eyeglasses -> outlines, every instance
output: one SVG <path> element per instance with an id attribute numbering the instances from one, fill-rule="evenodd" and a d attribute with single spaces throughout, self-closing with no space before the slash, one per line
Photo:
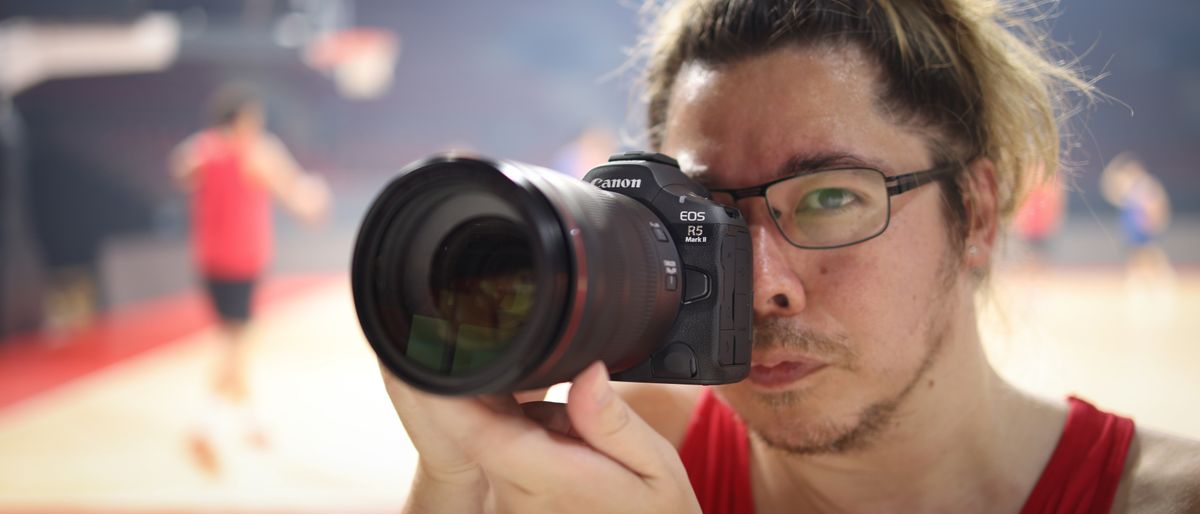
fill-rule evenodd
<path id="1" fill-rule="evenodd" d="M 890 221 L 891 197 L 927 184 L 958 170 L 959 166 L 952 162 L 926 170 L 890 177 L 878 170 L 867 168 L 844 168 L 826 169 L 787 177 L 751 187 L 739 189 L 709 189 L 714 201 L 731 206 L 741 199 L 759 196 L 764 197 L 772 219 L 787 241 L 796 247 L 806 249 L 832 249 L 860 243 L 876 237 L 885 231 Z"/>

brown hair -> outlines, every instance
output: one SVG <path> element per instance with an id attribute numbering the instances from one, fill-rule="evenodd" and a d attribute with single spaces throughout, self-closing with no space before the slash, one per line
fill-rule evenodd
<path id="1" fill-rule="evenodd" d="M 1002 221 L 1010 219 L 1032 184 L 1054 173 L 1059 168 L 1060 123 L 1076 110 L 1067 102 L 1072 91 L 1090 100 L 1094 90 L 1066 60 L 1055 60 L 1048 54 L 1064 50 L 1051 44 L 1036 24 L 1047 17 L 1038 6 L 991 0 L 679 0 L 659 10 L 655 26 L 642 44 L 648 60 L 644 78 L 651 145 L 659 147 L 676 76 L 685 63 L 697 61 L 716 66 L 768 52 L 787 45 L 856 44 L 877 62 L 882 70 L 879 100 L 884 110 L 934 134 L 930 148 L 939 158 L 963 160 L 986 155 L 996 164 L 997 208 Z M 952 179 L 943 184 L 953 224 L 966 231 L 960 182 Z"/>
<path id="2" fill-rule="evenodd" d="M 206 105 L 208 120 L 211 127 L 226 127 L 230 125 L 249 108 L 261 106 L 261 98 L 255 86 L 245 82 L 229 82 L 221 85 L 211 95 Z"/>

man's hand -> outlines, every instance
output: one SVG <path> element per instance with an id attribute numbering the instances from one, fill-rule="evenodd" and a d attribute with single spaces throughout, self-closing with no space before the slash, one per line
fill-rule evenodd
<path id="1" fill-rule="evenodd" d="M 445 492 L 455 483 L 464 497 L 479 498 L 480 489 L 489 485 L 497 507 L 504 512 L 536 513 L 540 512 L 605 513 L 625 512 L 700 513 L 700 509 L 681 462 L 674 448 L 645 422 L 613 391 L 603 364 L 595 363 L 576 378 L 565 405 L 537 402 L 519 406 L 510 395 L 481 398 L 448 398 L 416 391 L 385 372 L 385 384 L 420 456 L 417 488 L 426 479 Z M 468 510 L 457 504 L 458 511 L 480 512 L 474 501 Z M 415 501 L 427 502 L 428 496 Z"/>

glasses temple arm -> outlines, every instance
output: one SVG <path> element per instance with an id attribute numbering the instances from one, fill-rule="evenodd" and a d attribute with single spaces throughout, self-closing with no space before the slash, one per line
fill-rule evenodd
<path id="1" fill-rule="evenodd" d="M 957 171 L 958 167 L 951 164 L 947 164 L 930 170 L 922 171 L 891 177 L 888 182 L 891 182 L 887 187 L 889 195 L 897 195 L 913 189 L 927 183 L 932 182 L 942 176 Z"/>
<path id="2" fill-rule="evenodd" d="M 757 196 L 764 196 L 767 188 L 774 183 L 770 184 L 756 186 L 740 189 L 729 189 L 709 188 L 710 193 L 722 193 L 730 195 L 734 201 Z"/>

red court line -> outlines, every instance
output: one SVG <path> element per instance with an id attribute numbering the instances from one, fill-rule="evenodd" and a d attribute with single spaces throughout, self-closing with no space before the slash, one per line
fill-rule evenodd
<path id="1" fill-rule="evenodd" d="M 74 380 L 211 326 L 215 322 L 206 296 L 198 290 L 132 305 L 103 316 L 90 325 L 65 334 L 50 334 L 43 331 L 15 336 L 0 342 L 0 410 Z M 338 275 L 326 274 L 284 276 L 269 278 L 255 294 L 256 309 L 296 295 L 319 285 L 341 280 Z"/>

